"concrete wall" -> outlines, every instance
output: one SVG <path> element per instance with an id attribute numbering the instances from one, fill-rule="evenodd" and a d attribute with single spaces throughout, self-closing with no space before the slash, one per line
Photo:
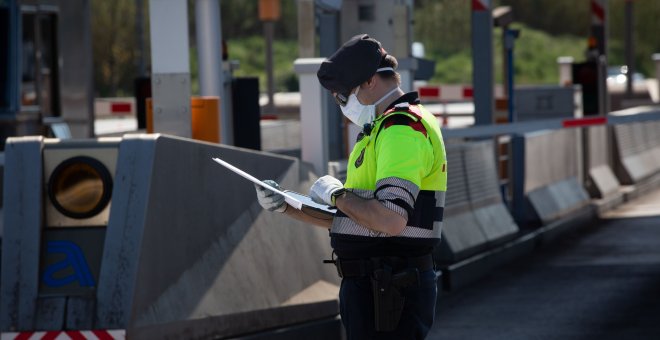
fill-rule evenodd
<path id="1" fill-rule="evenodd" d="M 296 159 L 208 144 L 172 137 L 143 135 L 125 138 L 120 147 L 115 187 L 98 293 L 97 328 L 129 328 L 144 327 L 180 321 L 232 315 L 261 310 L 275 310 L 300 294 L 298 302 L 316 302 L 336 299 L 336 285 L 318 285 L 322 282 L 338 283 L 335 267 L 320 264 L 331 252 L 327 231 L 290 220 L 282 215 L 265 211 L 258 205 L 252 184 L 211 161 L 211 157 L 219 157 L 263 179 L 270 178 L 277 180 L 283 187 L 305 192 L 317 177 Z M 235 324 L 218 322 L 225 329 L 214 329 L 212 334 L 235 335 Z M 258 324 L 273 327 L 278 325 L 262 320 Z"/>
<path id="2" fill-rule="evenodd" d="M 127 337 L 160 339 L 229 337 L 275 329 L 289 329 L 297 335 L 308 329 L 291 326 L 324 320 L 323 329 L 333 329 L 338 338 L 341 328 L 336 319 L 338 312 L 337 296 L 339 279 L 334 266 L 321 264 L 331 256 L 328 231 L 288 219 L 283 215 L 262 210 L 257 201 L 253 185 L 212 161 L 210 157 L 219 157 L 263 179 L 275 179 L 285 188 L 306 193 L 317 177 L 307 165 L 294 158 L 160 135 L 134 135 L 124 137 L 119 144 L 109 220 L 104 232 L 105 242 L 94 242 L 103 246 L 98 281 L 81 296 L 77 290 L 44 295 L 46 287 L 40 282 L 44 269 L 40 262 L 44 251 L 42 234 L 53 233 L 54 228 L 44 229 L 43 214 L 43 172 L 42 151 L 45 146 L 76 150 L 80 143 L 39 138 L 16 138 L 8 145 L 4 192 L 6 206 L 2 261 L 0 318 L 2 331 L 19 331 L 53 329 L 127 329 Z M 73 233 L 90 228 L 62 228 Z M 69 266 L 54 275 L 69 275 Z M 191 325 L 201 326 L 191 331 Z"/>

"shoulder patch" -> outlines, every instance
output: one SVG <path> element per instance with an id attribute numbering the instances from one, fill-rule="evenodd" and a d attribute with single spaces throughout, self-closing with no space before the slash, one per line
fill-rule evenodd
<path id="1" fill-rule="evenodd" d="M 379 134 L 382 130 L 394 125 L 407 125 L 411 127 L 416 131 L 420 132 L 426 137 L 428 137 L 426 129 L 421 121 L 423 117 L 421 112 L 417 105 L 406 103 L 399 103 L 389 110 L 383 113 L 384 119 L 375 135 L 374 142 L 375 143 Z"/>
<path id="2" fill-rule="evenodd" d="M 382 115 L 387 116 L 391 114 L 400 112 L 409 114 L 416 118 L 417 120 L 421 120 L 423 115 L 421 111 L 418 106 L 413 104 L 413 105 L 403 102 L 405 103 L 401 103 L 397 104 Z"/>
<path id="3" fill-rule="evenodd" d="M 404 114 L 393 114 L 392 116 L 386 117 L 382 124 L 382 130 L 386 129 L 394 125 L 406 125 L 421 133 L 427 138 L 427 133 L 426 129 L 421 121 L 422 120 L 416 120 L 408 115 Z"/>

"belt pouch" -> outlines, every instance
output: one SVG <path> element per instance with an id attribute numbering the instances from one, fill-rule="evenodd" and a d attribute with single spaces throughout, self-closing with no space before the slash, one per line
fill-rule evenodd
<path id="1" fill-rule="evenodd" d="M 393 331 L 397 328 L 404 306 L 405 298 L 400 292 L 398 288 L 393 285 L 391 268 L 387 268 L 381 269 L 374 270 L 371 280 L 374 299 L 375 323 L 375 330 L 381 332 Z"/>

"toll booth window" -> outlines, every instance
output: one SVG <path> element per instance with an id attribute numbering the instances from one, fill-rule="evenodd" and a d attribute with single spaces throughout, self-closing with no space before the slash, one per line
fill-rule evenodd
<path id="1" fill-rule="evenodd" d="M 53 116 L 57 115 L 59 105 L 58 100 L 59 98 L 57 85 L 58 81 L 57 44 L 56 35 L 57 23 L 55 14 L 42 14 L 39 16 L 40 44 L 41 57 L 40 70 L 41 83 L 40 90 L 40 100 L 42 104 L 42 113 L 46 116 Z"/>
<path id="2" fill-rule="evenodd" d="M 53 13 L 23 13 L 22 22 L 22 58 L 21 62 L 22 68 L 21 105 L 25 107 L 38 106 L 42 116 L 57 116 L 59 109 L 57 55 L 57 16 Z"/>
<path id="3" fill-rule="evenodd" d="M 9 77 L 8 73 L 9 63 L 9 31 L 10 27 L 9 18 L 9 9 L 0 5 L 0 110 L 9 107 Z"/>
<path id="4" fill-rule="evenodd" d="M 29 13 L 31 14 L 24 14 L 22 18 L 22 58 L 21 62 L 22 70 L 21 103 L 22 106 L 35 106 L 38 104 L 37 91 L 36 89 L 37 85 L 36 75 L 37 77 L 36 66 L 36 45 L 35 18 L 35 14 Z"/>

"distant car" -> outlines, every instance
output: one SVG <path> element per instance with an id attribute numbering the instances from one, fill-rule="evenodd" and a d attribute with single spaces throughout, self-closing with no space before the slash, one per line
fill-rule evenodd
<path id="1" fill-rule="evenodd" d="M 628 68 L 625 64 L 620 66 L 614 66 L 608 67 L 607 80 L 608 84 L 625 84 L 627 81 Z M 636 71 L 633 75 L 633 84 L 642 83 L 645 79 L 644 75 Z"/>

